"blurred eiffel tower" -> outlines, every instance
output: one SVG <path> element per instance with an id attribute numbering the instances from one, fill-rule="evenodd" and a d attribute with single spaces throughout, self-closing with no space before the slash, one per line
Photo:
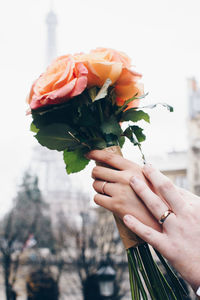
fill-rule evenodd
<path id="1" fill-rule="evenodd" d="M 69 215 L 74 214 L 78 211 L 78 204 L 75 198 L 76 197 L 71 190 L 71 182 L 69 177 L 66 173 L 64 164 L 61 152 L 50 150 L 38 144 L 33 149 L 31 168 L 35 174 L 37 174 L 39 178 L 39 184 L 44 198 L 50 207 L 50 211 L 52 219 L 54 222 L 56 217 L 61 211 Z M 56 32 L 56 28 L 58 23 L 56 14 L 54 9 L 53 0 L 50 0 L 50 7 L 49 11 L 46 16 L 46 23 L 47 33 L 46 44 L 45 63 L 46 67 L 56 58 L 57 54 Z"/>
<path id="2" fill-rule="evenodd" d="M 54 10 L 54 4 L 53 0 L 51 0 L 50 3 L 50 9 L 46 17 L 47 34 L 46 47 L 46 56 L 45 58 L 47 67 L 51 62 L 52 62 L 52 60 L 56 58 L 57 52 L 56 32 L 56 28 L 58 23 L 56 14 Z"/>

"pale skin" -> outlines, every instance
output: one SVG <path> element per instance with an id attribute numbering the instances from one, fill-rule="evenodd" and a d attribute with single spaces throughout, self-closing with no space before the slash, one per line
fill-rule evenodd
<path id="1" fill-rule="evenodd" d="M 185 190 L 177 187 L 165 176 L 156 169 L 150 165 L 140 166 L 115 154 L 100 150 L 95 150 L 87 154 L 88 158 L 108 164 L 111 168 L 97 166 L 93 169 L 92 174 L 94 181 L 93 187 L 97 193 L 94 198 L 95 202 L 116 214 L 123 220 L 127 227 L 148 243 L 157 249 L 171 264 L 192 287 L 195 292 L 200 285 L 200 198 Z M 169 208 L 173 212 L 167 217 L 161 226 L 158 222 L 161 217 Z"/>

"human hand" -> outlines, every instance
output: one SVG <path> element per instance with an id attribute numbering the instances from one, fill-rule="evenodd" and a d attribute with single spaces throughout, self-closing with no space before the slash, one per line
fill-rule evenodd
<path id="1" fill-rule="evenodd" d="M 99 205 L 103 206 L 111 211 L 117 215 L 122 219 L 125 214 L 131 214 L 136 217 L 145 224 L 150 226 L 156 230 L 161 231 L 161 227 L 149 211 L 145 206 L 138 198 L 135 193 L 130 186 L 130 179 L 133 175 L 138 176 L 141 180 L 145 181 L 145 178 L 142 172 L 142 168 L 136 164 L 120 156 L 113 153 L 102 150 L 96 150 L 90 152 L 87 156 L 88 158 L 93 159 L 98 162 L 100 162 L 110 166 L 110 168 L 106 167 L 98 166 L 95 167 L 92 172 L 92 176 L 95 180 L 93 186 L 97 193 L 94 198 L 94 201 Z"/>
<path id="2" fill-rule="evenodd" d="M 200 213 L 200 198 L 182 189 L 177 188 L 170 180 L 150 165 L 146 165 L 143 169 L 143 173 L 148 181 L 152 184 L 154 192 L 149 187 L 146 183 L 137 176 L 131 177 L 130 185 L 138 196 L 148 208 L 157 221 L 159 221 L 164 212 L 171 208 L 172 212 L 165 220 L 162 226 L 162 233 L 144 224 L 132 215 L 131 213 L 124 217 L 124 221 L 127 226 L 140 237 L 159 251 L 162 255 L 166 257 L 171 264 L 183 277 L 192 287 L 195 292 L 200 285 Z"/>

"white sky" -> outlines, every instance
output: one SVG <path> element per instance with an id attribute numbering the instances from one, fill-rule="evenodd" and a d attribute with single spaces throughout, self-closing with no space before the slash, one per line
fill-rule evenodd
<path id="1" fill-rule="evenodd" d="M 174 106 L 175 112 L 171 115 L 161 108 L 152 113 L 152 122 L 146 131 L 148 136 L 144 148 L 146 154 L 162 153 L 173 149 L 180 150 L 187 147 L 187 134 L 186 130 L 187 116 L 187 87 L 186 78 L 193 76 L 200 77 L 200 61 L 199 57 L 200 51 L 200 0 L 122 0 L 103 0 L 99 1 L 93 0 L 57 0 L 53 5 L 58 18 L 57 35 L 57 47 L 58 55 L 83 51 L 88 51 L 99 46 L 109 47 L 124 51 L 131 57 L 136 69 L 144 74 L 145 91 L 150 93 L 144 104 L 155 102 L 166 102 Z M 17 183 L 21 177 L 23 170 L 29 166 L 32 147 L 36 142 L 29 131 L 30 117 L 25 116 L 26 105 L 25 98 L 33 81 L 44 70 L 45 56 L 46 34 L 45 18 L 50 6 L 50 0 L 7 0 L 0 2 L 0 70 L 1 94 L 0 124 L 1 132 L 0 178 L 0 215 L 8 208 Z M 125 151 L 127 157 L 131 157 L 130 149 Z"/>

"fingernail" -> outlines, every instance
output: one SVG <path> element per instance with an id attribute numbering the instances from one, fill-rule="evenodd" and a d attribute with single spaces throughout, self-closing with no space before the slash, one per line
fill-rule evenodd
<path id="1" fill-rule="evenodd" d="M 142 181 L 138 178 L 140 177 L 134 176 L 132 178 L 131 176 L 130 183 L 133 185 L 135 185 L 141 182 Z"/>
<path id="2" fill-rule="evenodd" d="M 123 219 L 125 223 L 130 225 L 130 223 L 131 225 L 134 219 L 131 215 L 125 215 Z"/>

